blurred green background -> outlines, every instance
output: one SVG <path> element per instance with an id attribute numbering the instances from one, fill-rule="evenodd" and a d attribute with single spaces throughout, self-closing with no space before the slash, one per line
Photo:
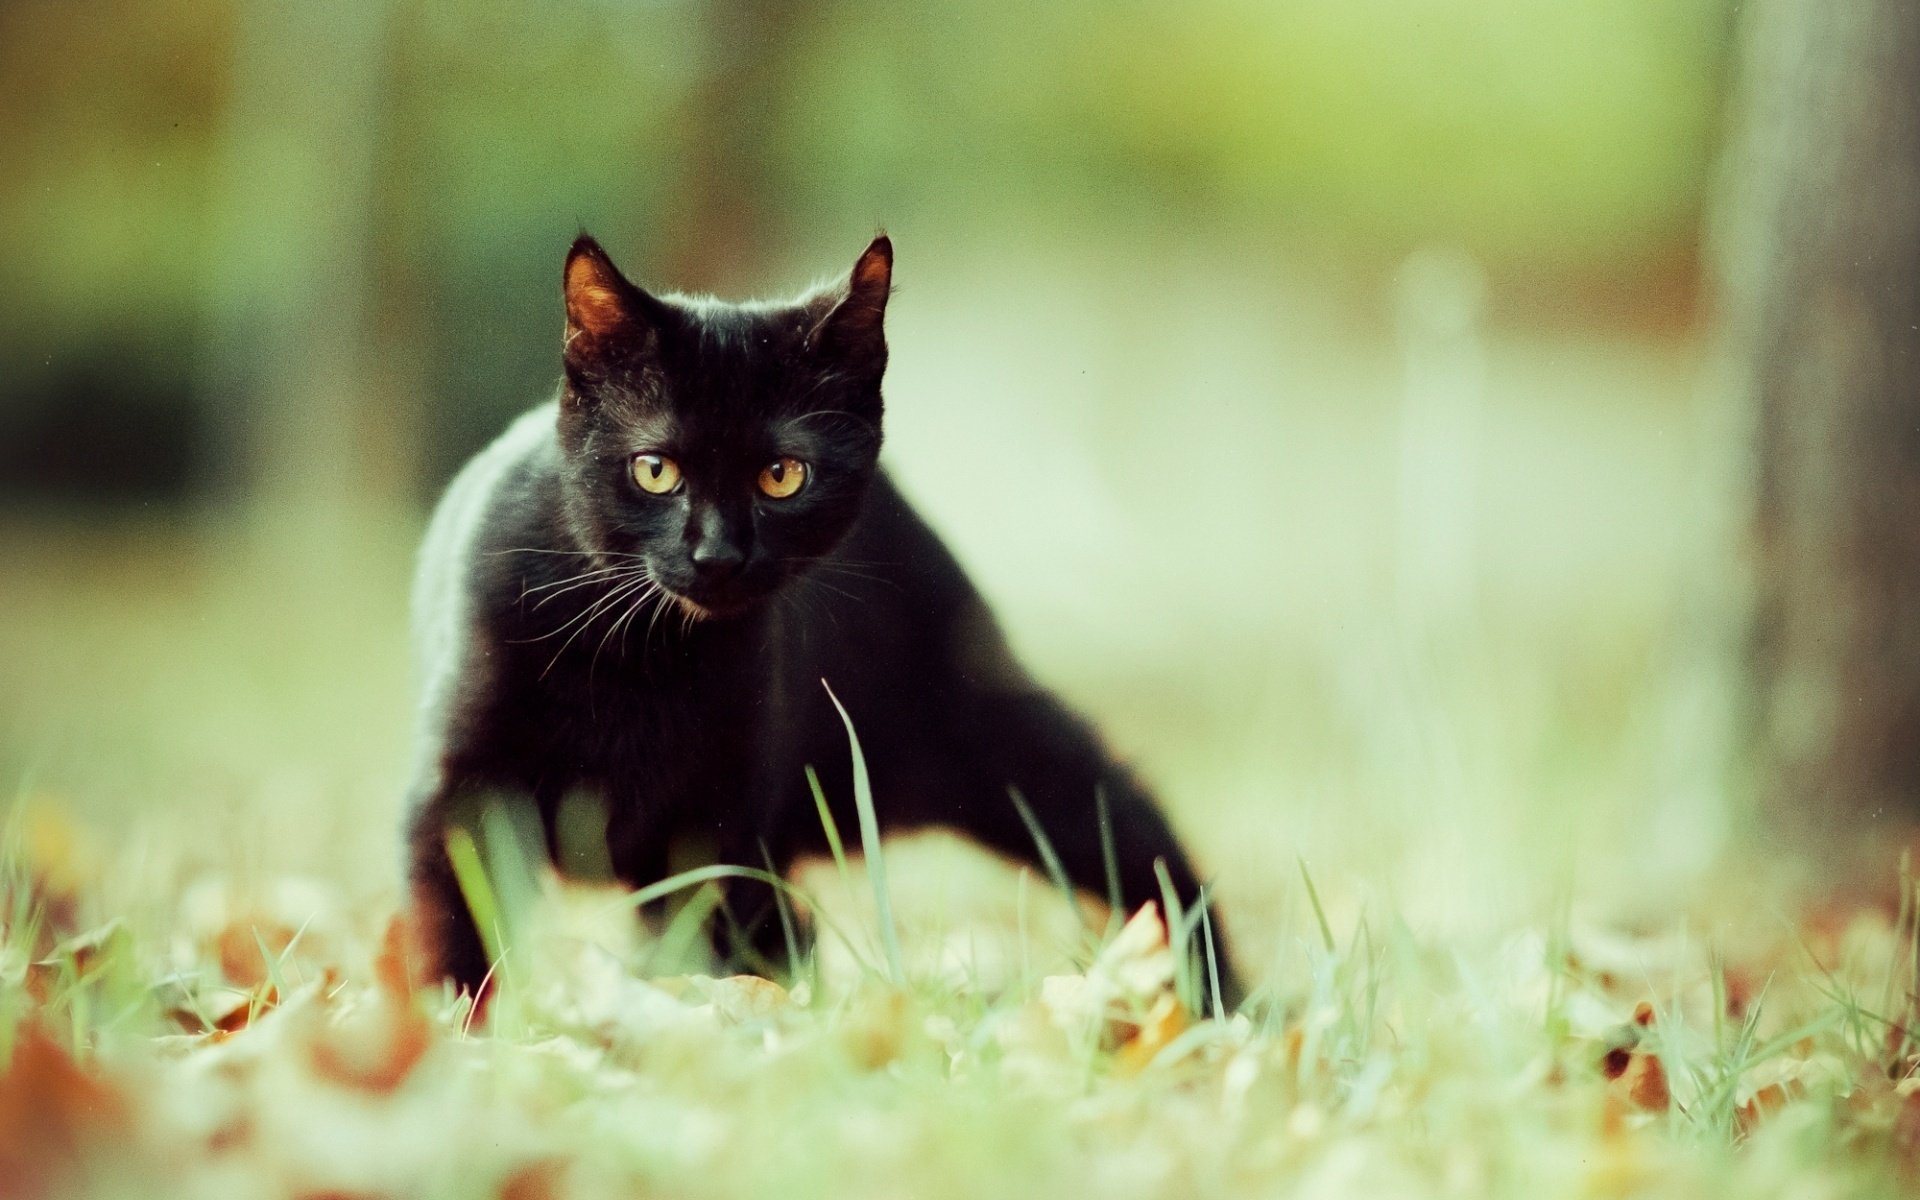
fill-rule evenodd
<path id="1" fill-rule="evenodd" d="M 411 712 L 404 628 L 408 559 L 434 495 L 463 460 L 558 379 L 560 257 L 578 229 L 592 230 L 634 278 L 657 289 L 776 295 L 844 270 L 879 225 L 898 247 L 888 410 L 890 465 L 994 598 L 1021 651 L 1157 783 L 1251 938 L 1290 903 L 1302 854 L 1339 904 L 1387 903 L 1420 920 L 1463 927 L 1569 896 L 1650 912 L 1702 878 L 1739 815 L 1725 778 L 1729 536 L 1739 499 L 1736 423 L 1706 381 L 1698 242 L 1722 120 L 1733 6 L 1724 0 L 1327 0 L 908 5 L 861 0 L 506 3 L 12 0 L 0 28 L 0 786 L 151 849 L 154 879 L 206 864 L 321 873 L 359 892 L 393 888 Z"/>

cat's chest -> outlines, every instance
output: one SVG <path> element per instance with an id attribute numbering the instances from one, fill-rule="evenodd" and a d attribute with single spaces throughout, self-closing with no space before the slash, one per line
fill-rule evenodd
<path id="1" fill-rule="evenodd" d="M 709 794 L 739 785 L 742 768 L 759 759 L 767 731 L 765 691 L 741 664 L 717 654 L 663 663 L 627 659 L 591 664 L 588 669 L 553 670 L 531 684 L 538 691 L 539 720 L 559 757 L 571 763 L 577 775 L 614 791 L 639 790 L 664 798 Z"/>

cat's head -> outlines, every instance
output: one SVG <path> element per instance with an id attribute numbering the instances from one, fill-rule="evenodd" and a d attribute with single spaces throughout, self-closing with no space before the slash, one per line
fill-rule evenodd
<path id="1" fill-rule="evenodd" d="M 644 560 L 649 577 L 695 617 L 732 615 L 750 609 L 835 546 L 852 525 L 875 470 L 881 442 L 881 379 L 888 356 L 882 323 L 891 285 L 892 249 L 884 235 L 868 246 L 845 281 L 783 304 L 734 304 L 649 294 L 627 280 L 595 241 L 583 235 L 565 261 L 565 378 L 559 414 L 567 519 L 583 545 L 610 565 Z"/>

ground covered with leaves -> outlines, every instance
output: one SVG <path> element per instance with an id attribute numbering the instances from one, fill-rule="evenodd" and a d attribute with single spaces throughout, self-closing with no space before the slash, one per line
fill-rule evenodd
<path id="1" fill-rule="evenodd" d="M 491 1197 L 1388 1196 L 1863 1196 L 1907 1194 L 1920 1183 L 1920 1042 L 1914 1036 L 1916 922 L 1912 879 L 1889 880 L 1884 900 L 1824 908 L 1791 923 L 1724 921 L 1636 936 L 1564 920 L 1474 945 L 1423 938 L 1401 914 L 1328 922 L 1304 870 L 1305 924 L 1290 953 L 1239 1013 L 1205 1020 L 1191 1012 L 1210 981 L 1176 970 L 1177 944 L 1206 930 L 1187 913 L 1169 924 L 1155 906 L 1064 939 L 1067 964 L 1051 969 L 1036 943 L 1061 939 L 1023 917 L 998 936 L 907 937 L 903 966 L 888 967 L 873 908 L 820 902 L 820 947 L 793 981 L 663 970 L 663 942 L 682 941 L 713 881 L 680 888 L 681 917 L 640 935 L 625 896 L 532 881 L 543 897 L 518 931 L 484 1015 L 441 988 L 419 986 L 406 922 L 285 877 L 247 888 L 206 875 L 133 920 L 101 912 L 95 877 L 115 856 L 77 853 L 58 820 L 16 816 L 7 832 L 0 957 L 0 1189 L 6 1196 Z"/>

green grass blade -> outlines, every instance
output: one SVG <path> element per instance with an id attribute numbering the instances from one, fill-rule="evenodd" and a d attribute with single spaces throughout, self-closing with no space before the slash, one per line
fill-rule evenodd
<path id="1" fill-rule="evenodd" d="M 804 976 L 796 922 L 787 890 L 775 887 L 772 891 L 788 957 L 788 972 L 791 979 L 797 982 Z M 761 839 L 760 846 L 764 864 L 769 874 L 778 874 L 770 851 L 765 841 Z"/>
<path id="2" fill-rule="evenodd" d="M 722 903 L 722 894 L 715 882 L 709 881 L 700 886 L 672 917 L 657 942 L 647 964 L 646 974 L 686 974 L 690 954 L 707 920 Z"/>
<path id="3" fill-rule="evenodd" d="M 722 863 L 693 868 L 611 900 L 608 907 L 636 910 L 686 889 L 714 880 L 736 878 L 759 881 L 785 891 L 806 906 L 819 926 L 841 941 L 864 973 L 874 975 L 878 973 L 860 950 L 859 944 L 834 922 L 809 894 L 783 877 L 762 869 Z"/>
<path id="4" fill-rule="evenodd" d="M 849 879 L 849 869 L 840 832 L 829 808 L 822 786 L 812 765 L 807 765 L 804 770 L 831 853 L 843 883 Z"/>
<path id="5" fill-rule="evenodd" d="M 1210 916 L 1211 898 L 1203 888 L 1200 908 L 1201 916 L 1201 929 L 1212 1003 L 1212 1010 L 1216 1016 L 1223 1018 L 1228 1015 L 1223 1001 L 1215 942 Z"/>
<path id="6" fill-rule="evenodd" d="M 1336 943 L 1327 918 L 1304 859 L 1299 857 L 1298 863 L 1301 876 L 1320 931 L 1324 948 L 1329 955 L 1336 953 Z"/>
<path id="7" fill-rule="evenodd" d="M 1110 912 L 1105 938 L 1111 939 L 1124 924 L 1129 914 L 1125 910 L 1119 875 L 1116 846 L 1110 808 L 1104 784 L 1097 784 L 1095 790 L 1096 814 L 1101 847 L 1103 869 L 1107 883 L 1107 895 Z"/>
<path id="8" fill-rule="evenodd" d="M 1198 1013 L 1197 981 L 1193 976 L 1192 956 L 1189 952 L 1190 929 L 1184 908 L 1163 859 L 1155 858 L 1154 869 L 1161 889 L 1167 935 L 1175 964 L 1174 980 L 1176 997 L 1189 1012 Z"/>
<path id="9" fill-rule="evenodd" d="M 1031 997 L 1033 990 L 1033 976 L 1031 956 L 1031 940 L 1028 916 L 1028 880 L 1031 872 L 1023 866 L 1017 875 L 1016 902 L 1016 912 L 1021 955 L 1021 979 L 1023 994 Z"/>
<path id="10" fill-rule="evenodd" d="M 1079 904 L 1076 892 L 1062 862 L 1039 820 L 1017 787 L 1009 785 L 1007 789 L 1010 799 L 1036 845 L 1043 866 L 1082 926 L 1087 926 L 1085 915 Z"/>
<path id="11" fill-rule="evenodd" d="M 1904 1030 L 1900 1037 L 1899 1053 L 1905 1054 L 1913 1041 L 1913 1029 L 1916 1019 L 1916 1004 L 1920 1004 L 1920 883 L 1913 874 L 1910 851 L 1903 849 L 1900 861 L 1901 902 L 1904 924 L 1895 928 L 1904 928 L 1907 936 L 1907 958 L 1904 1002 L 1900 1008 Z M 1891 1001 L 1886 1006 L 1891 1012 L 1895 1008 Z"/>
<path id="12" fill-rule="evenodd" d="M 868 772 L 855 729 L 849 715 L 824 678 L 822 684 L 839 715 L 847 732 L 852 758 L 854 797 L 859 819 L 862 847 L 874 893 L 881 938 L 892 980 L 896 985 L 905 986 L 906 975 L 886 877 L 884 857 Z"/>
<path id="13" fill-rule="evenodd" d="M 263 959 L 268 982 L 274 993 L 281 1001 L 287 997 L 286 981 L 283 976 L 280 958 L 271 952 L 257 926 L 252 926 L 250 930 L 257 949 Z"/>
<path id="14" fill-rule="evenodd" d="M 446 851 L 458 885 L 474 921 L 490 963 L 498 963 L 503 953 L 499 904 L 471 833 L 463 827 L 454 826 L 445 835 Z"/>

